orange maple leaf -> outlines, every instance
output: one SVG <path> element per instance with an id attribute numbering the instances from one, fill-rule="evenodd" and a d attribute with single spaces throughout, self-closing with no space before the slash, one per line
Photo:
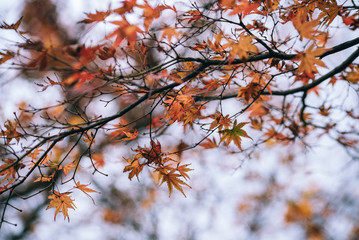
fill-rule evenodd
<path id="1" fill-rule="evenodd" d="M 146 0 L 145 1 L 145 5 L 139 5 L 138 7 L 143 9 L 143 14 L 142 14 L 144 18 L 144 25 L 147 32 L 149 28 L 149 27 L 153 21 L 155 19 L 159 18 L 161 14 L 162 10 L 166 9 L 167 7 L 164 5 L 159 5 L 154 8 L 151 7 Z"/>
<path id="2" fill-rule="evenodd" d="M 206 138 L 205 142 L 200 143 L 199 146 L 201 146 L 205 148 L 206 149 L 217 148 L 218 146 L 215 139 L 213 137 L 213 140 L 209 138 Z"/>
<path id="3" fill-rule="evenodd" d="M 0 25 L 0 29 L 12 29 L 16 31 L 17 31 L 22 21 L 23 17 L 21 17 L 16 23 L 12 24 L 7 24 L 7 23 L 3 21 L 2 25 L 1 23 Z"/>
<path id="4" fill-rule="evenodd" d="M 139 181 L 138 175 L 139 177 L 139 174 L 143 169 L 144 164 L 140 164 L 139 160 L 138 162 L 139 154 L 138 154 L 134 156 L 134 160 L 130 159 L 124 159 L 131 165 L 127 165 L 124 169 L 123 172 L 128 172 L 129 170 L 129 177 L 130 181 L 135 175 Z"/>
<path id="5" fill-rule="evenodd" d="M 96 13 L 86 13 L 86 14 L 88 18 L 81 21 L 78 23 L 83 23 L 88 24 L 90 23 L 103 21 L 110 15 L 110 11 L 105 11 L 107 12 L 101 11 L 96 11 Z"/>
<path id="6" fill-rule="evenodd" d="M 252 139 L 242 128 L 244 126 L 249 122 L 245 122 L 239 123 L 237 125 L 237 120 L 235 120 L 232 129 L 225 129 L 218 132 L 221 134 L 221 142 L 224 142 L 227 146 L 233 141 L 236 146 L 242 151 L 241 144 L 241 137 L 244 137 Z"/>
<path id="7" fill-rule="evenodd" d="M 21 163 L 16 163 L 16 160 L 14 159 L 3 159 L 5 160 L 1 160 L 5 163 L 0 166 L 0 176 L 4 176 L 4 177 L 0 182 L 0 184 L 4 183 L 7 179 L 8 180 L 8 184 L 7 185 L 11 184 L 15 179 L 16 173 L 18 170 L 25 167 L 25 165 Z"/>
<path id="8" fill-rule="evenodd" d="M 160 175 L 159 177 L 161 181 L 160 185 L 161 185 L 165 182 L 166 182 L 169 190 L 169 198 L 171 195 L 173 190 L 173 186 L 174 187 L 179 191 L 186 197 L 181 185 L 185 185 L 189 187 L 191 187 L 189 185 L 182 180 L 180 179 L 181 175 L 177 173 L 175 173 L 176 169 L 170 170 L 168 173 L 166 169 L 160 168 L 156 170 L 159 171 Z"/>
<path id="9" fill-rule="evenodd" d="M 258 83 L 254 81 L 252 81 L 245 87 L 239 87 L 239 91 L 237 97 L 240 98 L 244 98 L 245 102 L 249 102 L 250 99 L 253 99 L 258 96 L 258 95 L 262 89 L 261 85 Z"/>
<path id="10" fill-rule="evenodd" d="M 80 184 L 79 180 L 76 184 L 75 188 L 79 189 L 80 190 L 86 194 L 87 196 L 89 192 L 90 193 L 100 193 L 97 191 L 87 187 L 88 186 L 91 184 Z"/>
<path id="11" fill-rule="evenodd" d="M 87 187 L 91 184 L 80 184 L 79 180 L 76 184 L 75 188 L 79 189 L 80 190 L 88 196 L 93 202 L 95 205 L 94 199 L 88 194 L 91 193 L 101 193 L 97 191 Z"/>
<path id="12" fill-rule="evenodd" d="M 89 145 L 87 146 L 90 146 L 94 144 L 95 142 L 95 137 L 93 132 L 87 131 L 86 131 L 83 136 L 83 141 Z"/>
<path id="13" fill-rule="evenodd" d="M 351 72 L 347 72 L 347 74 L 345 78 L 347 81 L 353 84 L 355 84 L 359 82 L 359 65 L 358 65 L 354 67 Z"/>
<path id="14" fill-rule="evenodd" d="M 319 21 L 317 18 L 316 20 L 301 22 L 303 21 L 296 21 L 294 20 L 292 21 L 294 26 L 297 30 L 300 36 L 300 40 L 303 40 L 303 37 L 309 39 L 314 39 L 315 37 L 315 33 L 318 33 L 318 31 L 313 28 L 317 27 L 319 25 Z"/>
<path id="15" fill-rule="evenodd" d="M 319 15 L 318 19 L 323 19 L 322 25 L 327 24 L 328 27 L 332 22 L 338 15 L 340 13 L 341 7 L 339 7 L 335 1 L 329 1 L 327 2 L 320 2 L 320 4 L 318 4 L 318 8 L 322 11 Z"/>
<path id="16" fill-rule="evenodd" d="M 114 12 L 120 15 L 123 15 L 125 13 L 132 12 L 134 7 L 138 6 L 137 5 L 137 0 L 124 0 L 123 2 L 122 0 L 122 5 L 121 7 L 114 10 Z"/>
<path id="17" fill-rule="evenodd" d="M 94 162 L 95 167 L 97 168 L 101 168 L 105 166 L 105 162 L 104 159 L 103 154 L 97 153 L 92 155 L 92 159 Z"/>
<path id="18" fill-rule="evenodd" d="M 121 21 L 111 21 L 111 23 L 118 26 L 118 28 L 116 29 L 106 37 L 108 39 L 114 37 L 116 37 L 114 44 L 115 49 L 116 48 L 120 45 L 122 41 L 126 39 L 128 43 L 131 47 L 134 47 L 137 40 L 137 34 L 143 32 L 138 26 L 130 24 L 125 18 Z"/>
<path id="19" fill-rule="evenodd" d="M 115 125 L 115 127 L 120 128 L 110 133 L 111 134 L 107 135 L 113 139 L 117 140 L 120 142 L 128 141 L 136 139 L 139 133 L 137 129 L 133 129 L 129 127 L 127 121 L 121 118 L 120 120 L 120 124 Z"/>
<path id="20" fill-rule="evenodd" d="M 116 49 L 112 47 L 111 48 L 109 47 L 104 47 L 99 49 L 98 57 L 102 60 L 106 60 L 110 58 L 115 58 Z"/>
<path id="21" fill-rule="evenodd" d="M 52 152 L 48 155 L 46 155 L 40 163 L 40 165 L 44 165 L 48 163 L 50 160 L 52 156 Z"/>
<path id="22" fill-rule="evenodd" d="M 157 139 L 157 143 L 153 141 L 151 141 L 151 147 L 149 148 L 146 147 L 142 148 L 140 147 L 134 151 L 139 152 L 140 156 L 146 159 L 148 159 L 147 160 L 146 164 L 150 164 L 153 163 L 158 164 L 162 164 L 163 162 L 162 154 L 161 145 Z"/>
<path id="23" fill-rule="evenodd" d="M 41 147 L 39 145 L 35 150 L 28 155 L 28 157 L 29 157 L 34 161 L 38 160 L 37 159 L 37 157 L 40 153 L 41 152 L 45 151 L 39 148 Z"/>
<path id="24" fill-rule="evenodd" d="M 217 111 L 216 114 L 212 115 L 211 118 L 215 120 L 211 123 L 209 130 L 216 128 L 217 126 L 219 130 L 222 130 L 224 128 L 226 129 L 231 125 L 232 121 L 229 117 L 229 115 L 223 116 L 221 112 Z"/>
<path id="25" fill-rule="evenodd" d="M 66 177 L 71 170 L 72 169 L 76 167 L 78 165 L 74 162 L 70 162 L 72 163 L 69 163 L 63 166 L 60 166 L 59 169 L 60 170 L 62 169 Z"/>
<path id="26" fill-rule="evenodd" d="M 13 58 L 15 55 L 15 53 L 11 52 L 13 51 L 6 50 L 6 52 L 0 52 L 0 56 L 1 54 L 2 58 L 0 58 L 0 64 L 4 63 L 9 60 Z"/>
<path id="27" fill-rule="evenodd" d="M 91 73 L 87 71 L 84 71 L 80 72 L 76 72 L 67 78 L 63 80 L 63 83 L 69 86 L 73 86 L 76 88 L 80 88 L 86 83 L 88 83 L 92 81 L 98 74 L 99 73 Z"/>
<path id="28" fill-rule="evenodd" d="M 176 39 L 178 40 L 182 34 L 182 32 L 178 31 L 177 30 L 175 27 L 165 27 L 160 30 L 162 30 L 162 34 L 160 40 L 160 41 L 164 39 L 165 37 L 167 38 L 169 43 L 171 43 L 172 37 L 178 38 Z"/>
<path id="29" fill-rule="evenodd" d="M 135 130 L 133 132 L 129 131 L 123 131 L 123 133 L 126 137 L 121 138 L 120 141 L 121 142 L 133 140 L 137 138 L 138 134 L 139 133 L 137 129 L 133 129 Z"/>
<path id="30" fill-rule="evenodd" d="M 186 18 L 183 18 L 183 20 L 188 20 L 188 23 L 191 23 L 196 21 L 203 17 L 203 16 L 202 12 L 201 12 L 197 10 L 191 10 L 187 12 L 183 15 L 186 16 L 190 16 Z"/>
<path id="31" fill-rule="evenodd" d="M 229 63 L 231 63 L 237 55 L 240 59 L 248 59 L 248 55 L 252 53 L 258 53 L 258 48 L 254 45 L 252 43 L 253 36 L 246 36 L 242 34 L 239 38 L 238 42 L 237 42 L 230 40 L 226 40 L 229 42 L 225 44 L 224 43 L 223 48 L 230 48 L 229 55 Z"/>
<path id="32" fill-rule="evenodd" d="M 51 199 L 51 200 L 47 208 L 45 209 L 47 210 L 51 208 L 56 208 L 55 213 L 54 220 L 56 220 L 56 217 L 59 212 L 63 213 L 64 219 L 64 221 L 67 217 L 68 221 L 70 221 L 68 213 L 68 209 L 71 208 L 71 209 L 75 209 L 76 207 L 73 202 L 73 198 L 72 200 L 70 196 L 67 196 L 71 193 L 69 192 L 62 193 L 55 191 L 54 190 L 54 194 L 51 195 L 47 198 Z"/>
<path id="33" fill-rule="evenodd" d="M 229 15 L 234 15 L 241 14 L 243 19 L 243 17 L 244 17 L 253 11 L 256 11 L 260 5 L 260 3 L 251 3 L 248 1 L 240 1 L 240 3 L 234 4 L 236 5 L 232 8 L 230 9 L 232 10 Z"/>
<path id="34" fill-rule="evenodd" d="M 17 124 L 15 123 L 13 123 L 9 120 L 7 120 L 4 125 L 6 129 L 6 131 L 5 131 L 0 128 L 1 130 L 0 136 L 4 136 L 6 139 L 6 143 L 9 144 L 14 137 L 18 143 L 20 140 L 20 136 L 21 138 L 22 134 L 16 131 Z"/>
<path id="35" fill-rule="evenodd" d="M 326 67 L 326 66 L 323 61 L 322 61 L 316 57 L 319 56 L 325 52 L 329 50 L 327 49 L 321 48 L 317 48 L 313 51 L 314 45 L 313 43 L 304 53 L 299 53 L 296 59 L 300 60 L 301 62 L 298 68 L 298 73 L 302 73 L 311 78 L 313 78 L 315 73 L 319 72 L 318 71 L 316 67 L 316 65 L 318 65 L 322 67 Z"/>
<path id="36" fill-rule="evenodd" d="M 33 183 L 37 182 L 48 182 L 52 181 L 55 173 L 54 171 L 52 174 L 48 176 L 46 175 L 38 175 L 39 177 L 33 181 L 35 182 Z"/>
<path id="37" fill-rule="evenodd" d="M 185 180 L 189 180 L 189 174 L 188 176 L 187 172 L 194 170 L 187 167 L 192 164 L 179 165 L 178 163 L 177 169 L 180 174 Z"/>
<path id="38" fill-rule="evenodd" d="M 214 37 L 214 43 L 209 39 L 207 40 L 209 48 L 211 49 L 215 52 L 221 54 L 223 54 L 223 50 L 224 50 L 223 46 L 221 45 L 221 41 L 223 38 L 223 34 L 215 34 Z"/>

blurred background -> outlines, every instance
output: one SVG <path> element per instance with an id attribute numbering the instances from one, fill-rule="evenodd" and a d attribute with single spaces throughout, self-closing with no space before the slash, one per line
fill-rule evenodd
<path id="1" fill-rule="evenodd" d="M 90 187 L 101 193 L 92 195 L 96 204 L 84 194 L 74 193 L 76 211 L 69 210 L 70 222 L 63 220 L 60 214 L 54 222 L 54 209 L 45 210 L 48 204 L 47 193 L 41 193 L 28 200 L 16 199 L 12 204 L 23 211 L 20 212 L 13 208 L 8 209 L 6 218 L 16 225 L 4 224 L 0 233 L 0 239 L 131 239 L 183 239 L 189 240 L 230 239 L 359 239 L 359 169 L 358 160 L 328 137 L 317 139 L 312 139 L 310 148 L 306 149 L 299 143 L 286 146 L 264 145 L 255 149 L 255 153 L 249 155 L 236 152 L 231 153 L 222 149 L 196 150 L 185 152 L 179 157 L 186 163 L 191 163 L 190 182 L 191 189 L 185 188 L 186 197 L 175 191 L 169 199 L 167 186 L 158 187 L 153 181 L 149 173 L 141 175 L 140 181 L 128 179 L 128 175 L 122 172 L 125 165 L 122 157 L 128 157 L 132 148 L 136 147 L 135 143 L 106 146 L 102 151 L 105 163 L 100 170 L 109 176 L 92 173 L 90 161 L 79 173 L 83 183 L 91 183 Z M 109 30 L 107 25 L 90 26 L 77 23 L 87 17 L 85 13 L 103 10 L 119 5 L 119 1 L 73 0 L 64 1 L 56 0 L 14 0 L 0 2 L 0 20 L 9 23 L 15 22 L 23 15 L 22 29 L 55 49 L 59 46 L 84 44 L 90 46 L 101 40 Z M 0 119 L 2 123 L 13 116 L 24 101 L 34 106 L 54 104 L 65 97 L 63 92 L 52 89 L 42 92 L 35 83 L 53 73 L 44 71 L 40 74 L 21 70 L 14 66 L 0 65 Z M 168 151 L 188 145 L 194 132 L 187 134 L 185 139 L 180 129 L 167 138 L 165 147 Z M 1 49 L 15 47 L 22 39 L 9 33 L 0 36 Z M 226 100 L 227 107 L 235 108 L 239 105 L 236 100 Z M 24 186 L 21 190 L 24 195 L 34 190 L 32 186 Z M 104 111 L 109 113 L 116 111 L 117 107 L 110 104 Z M 179 9 L 190 4 L 186 2 L 178 2 Z M 183 138 L 182 146 L 173 144 Z M 357 101 L 355 95 L 350 101 Z"/>

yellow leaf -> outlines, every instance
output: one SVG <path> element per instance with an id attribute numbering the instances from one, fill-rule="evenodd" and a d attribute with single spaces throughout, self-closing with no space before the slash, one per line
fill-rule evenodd
<path id="1" fill-rule="evenodd" d="M 59 212 L 60 212 L 64 215 L 64 221 L 67 217 L 68 221 L 70 221 L 68 213 L 68 209 L 71 208 L 71 209 L 75 209 L 76 207 L 73 202 L 73 201 L 70 196 L 67 196 L 71 193 L 70 192 L 62 193 L 55 191 L 54 190 L 54 194 L 51 195 L 47 198 L 51 199 L 51 200 L 47 208 L 45 209 L 47 210 L 51 208 L 56 208 L 55 213 L 54 220 L 56 220 L 56 217 Z"/>
<path id="2" fill-rule="evenodd" d="M 77 182 L 75 188 L 79 189 L 80 190 L 86 194 L 88 195 L 88 193 L 99 193 L 98 191 L 88 188 L 87 186 L 91 185 L 89 184 L 80 184 L 80 182 Z"/>
<path id="3" fill-rule="evenodd" d="M 60 166 L 59 169 L 60 171 L 62 168 L 66 177 L 71 170 L 72 169 L 76 166 L 75 162 L 72 162 L 67 164 L 63 166 Z"/>

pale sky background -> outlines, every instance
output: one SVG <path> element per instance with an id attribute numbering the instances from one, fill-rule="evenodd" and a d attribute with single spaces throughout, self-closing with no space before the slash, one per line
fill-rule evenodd
<path id="1" fill-rule="evenodd" d="M 278 158 L 287 154 L 279 149 L 268 149 L 263 151 L 261 159 L 244 159 L 240 154 L 228 156 L 222 151 L 217 149 L 204 151 L 200 150 L 196 152 L 185 152 L 184 156 L 195 170 L 191 172 L 191 185 L 193 189 L 185 188 L 186 198 L 176 191 L 170 199 L 165 185 L 161 186 L 160 195 L 155 207 L 159 219 L 160 239 L 181 239 L 176 237 L 190 227 L 200 231 L 195 239 L 202 240 L 221 239 L 225 240 L 246 239 L 238 236 L 243 236 L 245 227 L 239 224 L 238 214 L 235 210 L 242 197 L 249 193 L 256 192 L 263 187 L 259 185 L 249 185 L 244 179 L 247 173 L 253 170 L 267 176 L 278 170 Z M 345 152 L 325 136 L 318 141 L 313 140 L 315 147 L 306 153 L 302 153 L 299 161 L 303 166 L 297 169 L 280 171 L 277 180 L 283 184 L 288 184 L 292 186 L 286 190 L 288 196 L 295 195 L 309 184 L 335 192 L 343 186 L 343 182 L 352 176 L 357 176 L 358 164 L 349 163 L 349 159 Z M 54 209 L 41 211 L 41 221 L 28 239 L 46 240 L 51 239 L 84 239 L 88 240 L 107 239 L 106 234 L 110 233 L 120 239 L 139 239 L 137 235 L 133 235 L 118 225 L 106 224 L 101 220 L 101 212 L 93 205 L 91 200 L 79 194 L 75 194 L 76 211 L 70 210 L 70 223 L 64 222 L 60 214 L 55 223 L 53 219 Z M 16 79 L 16 73 L 7 73 L 5 68 L 0 67 L 0 116 L 1 122 L 12 117 L 12 113 L 16 110 L 16 105 L 23 101 L 41 104 L 48 99 L 49 94 L 56 100 L 56 91 L 48 90 L 43 93 L 38 93 L 38 88 L 32 83 Z M 122 189 L 139 189 L 140 184 L 148 184 L 144 177 L 139 184 L 136 180 L 129 181 L 126 174 L 119 174 L 123 168 L 123 164 L 115 160 L 123 158 L 124 150 L 114 149 L 106 154 L 110 162 L 103 171 L 110 175 L 106 177 L 98 175 L 93 176 L 102 183 L 114 183 Z M 61 17 L 70 28 L 72 24 L 85 18 L 84 12 L 92 12 L 106 9 L 110 2 L 115 5 L 118 1 L 106 1 L 66 0 L 60 2 L 64 7 Z M 279 201 L 278 206 L 274 206 L 268 214 L 272 216 L 273 222 L 269 225 L 265 236 L 259 239 L 300 239 L 300 234 L 295 227 L 289 226 L 285 229 L 281 211 L 285 210 Z M 17 20 L 22 1 L 10 1 L 0 0 L 0 19 L 10 23 Z M 350 36 L 337 28 L 333 37 L 333 44 L 346 41 L 358 36 Z M 338 54 L 336 60 L 325 61 L 329 68 L 339 64 L 353 48 Z M 343 222 L 333 226 L 333 231 L 337 231 L 339 236 L 348 230 L 348 225 Z M 12 35 L 2 35 L 0 39 L 0 44 L 9 44 L 5 39 L 10 39 Z M 16 231 L 16 227 L 4 225 L 5 231 Z M 205 199 L 199 199 L 198 191 L 205 191 Z M 84 179 L 80 181 L 86 183 L 91 181 L 88 175 L 84 174 Z M 352 95 L 352 103 L 358 105 L 358 100 L 357 96 Z M 31 203 L 35 198 L 22 203 L 24 207 Z M 236 100 L 228 100 L 223 103 L 230 105 Z M 145 218 L 152 218 L 148 212 Z M 211 187 L 217 191 L 210 191 Z M 311 98 L 316 101 L 315 97 Z"/>

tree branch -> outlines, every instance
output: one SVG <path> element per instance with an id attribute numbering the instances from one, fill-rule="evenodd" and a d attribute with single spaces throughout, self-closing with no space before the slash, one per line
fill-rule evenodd
<path id="1" fill-rule="evenodd" d="M 269 91 L 265 91 L 261 94 L 265 95 L 269 95 L 284 96 L 300 92 L 308 91 L 310 89 L 315 87 L 324 81 L 330 78 L 336 74 L 339 73 L 349 66 L 359 55 L 359 48 L 354 52 L 341 64 L 326 74 L 316 80 L 315 80 L 309 84 L 299 87 L 292 89 L 281 91 L 273 91 L 270 93 Z M 196 100 L 208 101 L 217 100 L 223 100 L 237 97 L 237 94 L 230 94 L 232 95 L 219 96 L 221 97 L 215 96 L 208 96 L 204 97 L 196 96 Z"/>

